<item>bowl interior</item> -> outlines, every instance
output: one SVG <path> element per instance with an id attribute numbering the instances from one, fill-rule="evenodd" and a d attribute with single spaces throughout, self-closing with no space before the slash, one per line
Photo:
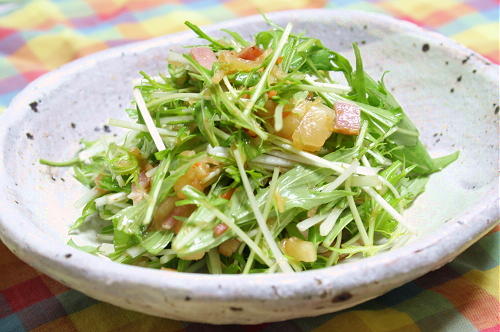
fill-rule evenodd
<path id="1" fill-rule="evenodd" d="M 467 209 L 488 198 L 488 193 L 497 190 L 496 169 L 498 152 L 497 117 L 494 112 L 498 97 L 498 79 L 496 67 L 478 56 L 469 54 L 465 49 L 451 48 L 439 37 L 427 39 L 424 35 L 358 16 L 355 24 L 348 15 L 316 18 L 295 14 L 276 18 L 277 24 L 285 24 L 289 20 L 294 23 L 294 31 L 320 38 L 327 46 L 339 51 L 352 60 L 351 42 L 359 42 L 367 71 L 377 80 L 388 69 L 385 81 L 420 130 L 422 138 L 434 157 L 460 150 L 460 158 L 443 171 L 432 176 L 425 192 L 405 214 L 406 218 L 421 230 L 421 236 L 436 230 L 448 220 L 459 217 Z M 53 168 L 40 165 L 37 159 L 63 160 L 71 158 L 77 150 L 81 139 L 94 139 L 104 134 L 121 134 L 121 130 L 112 128 L 110 133 L 104 126 L 108 118 L 127 118 L 124 109 L 130 105 L 132 82 L 141 70 L 153 75 L 165 71 L 167 51 L 175 45 L 186 45 L 200 43 L 190 34 L 179 34 L 117 49 L 63 68 L 51 74 L 14 101 L 6 115 L 12 118 L 4 141 L 2 157 L 6 172 L 5 187 L 1 189 L 10 203 L 14 202 L 33 226 L 33 231 L 40 232 L 50 241 L 65 242 L 68 227 L 81 213 L 73 205 L 85 190 L 72 177 L 72 170 L 68 168 Z M 268 27 L 262 22 L 248 24 L 232 23 L 227 26 L 247 37 Z"/>

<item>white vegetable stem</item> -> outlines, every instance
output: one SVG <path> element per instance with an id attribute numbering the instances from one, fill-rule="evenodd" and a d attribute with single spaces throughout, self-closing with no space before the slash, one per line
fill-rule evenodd
<path id="1" fill-rule="evenodd" d="M 299 150 L 288 144 L 275 141 L 274 140 L 273 144 L 285 150 L 292 152 L 294 154 L 290 154 L 277 151 L 273 151 L 269 152 L 269 154 L 291 160 L 297 161 L 306 164 L 318 167 L 327 168 L 331 169 L 338 173 L 343 173 L 351 164 L 340 162 L 333 162 L 307 152 Z M 363 175 L 374 175 L 378 173 L 379 168 L 374 168 L 358 166 L 356 169 L 355 173 Z"/>
<path id="2" fill-rule="evenodd" d="M 381 177 L 379 176 L 374 175 L 370 176 L 352 176 L 351 179 L 351 185 L 354 187 L 360 187 L 364 186 L 373 187 L 379 186 L 383 183 L 382 182 L 379 178 Z"/>
<path id="3" fill-rule="evenodd" d="M 296 164 L 289 160 L 274 156 L 263 154 L 251 160 L 253 162 L 278 167 L 283 167 L 290 168 L 296 166 L 294 165 Z"/>
<path id="4" fill-rule="evenodd" d="M 166 102 L 172 100 L 186 100 L 201 99 L 204 97 L 199 93 L 181 93 L 161 92 L 156 92 L 153 96 L 158 99 L 155 99 L 148 103 L 148 106 L 155 106 Z"/>
<path id="5" fill-rule="evenodd" d="M 253 263 L 255 256 L 255 251 L 251 251 L 245 265 L 242 273 L 244 274 L 248 274 L 253 264 Z M 258 245 L 260 243 L 262 236 L 262 232 L 258 231 L 260 232 L 255 236 L 255 243 Z"/>
<path id="6" fill-rule="evenodd" d="M 133 95 L 140 112 L 145 122 L 147 128 L 152 137 L 153 140 L 158 150 L 158 151 L 162 151 L 166 149 L 164 142 L 163 142 L 159 133 L 147 108 L 144 100 L 140 90 L 136 88 L 133 91 Z"/>
<path id="7" fill-rule="evenodd" d="M 101 207 L 108 204 L 111 204 L 125 200 L 127 198 L 127 194 L 124 192 L 117 192 L 119 193 L 108 194 L 100 197 L 96 199 L 95 200 L 96 207 Z"/>
<path id="8" fill-rule="evenodd" d="M 241 179 L 249 200 L 250 205 L 256 218 L 258 224 L 263 234 L 264 238 L 266 242 L 277 262 L 280 268 L 284 272 L 293 272 L 287 260 L 281 252 L 267 226 L 267 223 L 258 207 L 253 191 L 244 168 L 242 156 L 237 148 L 233 152 L 240 174 Z"/>
<path id="9" fill-rule="evenodd" d="M 230 93 L 233 98 L 236 98 L 238 94 L 234 88 L 231 84 L 227 76 L 224 76 L 223 79 L 223 81 L 226 86 L 226 87 Z"/>
<path id="10" fill-rule="evenodd" d="M 274 123 L 275 121 L 274 127 L 277 132 L 281 131 L 283 127 L 283 117 L 282 115 L 284 106 L 283 104 L 279 104 L 276 108 L 275 110 L 274 117 Z"/>
<path id="11" fill-rule="evenodd" d="M 142 124 L 138 124 L 133 122 L 111 118 L 111 119 L 108 120 L 108 125 L 116 127 L 124 128 L 139 131 L 145 132 L 149 132 L 148 127 Z M 177 136 L 177 132 L 163 128 L 156 128 L 160 136 L 166 136 L 175 137 Z"/>
<path id="12" fill-rule="evenodd" d="M 88 148 L 85 149 L 78 153 L 78 159 L 79 159 L 85 163 L 88 164 L 92 163 L 91 158 L 107 150 L 109 146 L 110 143 L 115 143 L 120 144 L 117 140 L 109 136 L 103 136 L 102 138 L 98 140 Z"/>
<path id="13" fill-rule="evenodd" d="M 412 226 L 409 225 L 404 219 L 402 215 L 398 212 L 381 196 L 372 188 L 368 187 L 362 187 L 363 190 L 369 195 L 388 213 L 400 224 L 407 228 L 410 232 L 415 233 L 415 231 Z"/>
<path id="14" fill-rule="evenodd" d="M 276 62 L 282 51 L 285 45 L 288 40 L 288 37 L 292 29 L 292 24 L 288 23 L 281 37 L 270 61 L 261 77 L 261 78 L 256 86 L 253 94 L 250 100 L 247 104 L 244 110 L 244 115 L 248 116 L 259 97 L 263 89 L 269 75 Z"/>
<path id="15" fill-rule="evenodd" d="M 389 189 L 393 194 L 396 198 L 400 198 L 401 197 L 399 193 L 395 187 L 385 178 L 383 176 L 379 175 L 378 178 L 381 183 L 389 188 Z"/>
<path id="16" fill-rule="evenodd" d="M 344 209 L 344 207 L 335 207 L 330 213 L 324 222 L 321 223 L 320 228 L 320 236 L 324 236 L 328 235 L 333 228 L 337 220 Z"/>
<path id="17" fill-rule="evenodd" d="M 207 153 L 210 155 L 218 157 L 227 158 L 229 157 L 229 149 L 224 147 L 218 146 L 213 147 L 209 144 L 207 147 Z"/>
<path id="18" fill-rule="evenodd" d="M 74 203 L 75 208 L 82 208 L 89 202 L 99 196 L 99 193 L 96 187 L 86 191 L 86 193 L 79 199 Z"/>
<path id="19" fill-rule="evenodd" d="M 328 215 L 326 214 L 322 214 L 320 215 L 316 215 L 312 217 L 305 219 L 299 222 L 297 225 L 298 230 L 302 232 L 306 231 L 306 230 L 315 225 L 319 223 L 328 217 Z"/>
<path id="20" fill-rule="evenodd" d="M 306 91 L 321 92 L 341 94 L 345 94 L 351 91 L 351 88 L 347 86 L 338 84 L 324 83 L 323 83 L 310 80 L 307 81 L 313 85 L 301 84 L 297 85 L 297 88 L 299 88 Z"/>
<path id="21" fill-rule="evenodd" d="M 350 194 L 347 198 L 348 204 L 354 219 L 360 235 L 364 245 L 371 245 L 367 233 L 355 204 L 353 197 Z M 349 179 L 348 179 L 345 184 L 345 188 L 348 192 L 349 191 L 351 190 L 350 183 Z"/>
<path id="22" fill-rule="evenodd" d="M 220 258 L 219 253 L 218 253 L 216 248 L 214 248 L 208 251 L 208 264 L 210 268 L 210 273 L 215 274 L 222 274 L 222 270 Z"/>
<path id="23" fill-rule="evenodd" d="M 263 214 L 265 221 L 268 218 L 271 208 L 275 190 L 276 190 L 278 177 L 279 177 L 279 168 L 275 167 L 274 166 L 272 178 L 270 182 L 269 189 L 269 197 L 264 208 L 264 212 Z M 245 265 L 242 274 L 248 274 L 253 264 L 255 256 L 255 252 L 251 251 Z M 255 229 L 249 232 L 249 236 L 255 236 L 251 234 L 254 231 L 256 231 L 255 242 L 258 246 L 262 237 L 262 231 L 259 229 Z"/>
<path id="24" fill-rule="evenodd" d="M 193 121 L 194 119 L 195 118 L 191 115 L 186 115 L 184 116 L 177 116 L 165 117 L 161 119 L 160 120 L 160 124 L 167 124 L 171 123 L 180 122 Z"/>
<path id="25" fill-rule="evenodd" d="M 269 216 L 269 214 L 271 210 L 273 199 L 277 187 L 279 175 L 280 171 L 278 167 L 274 167 L 272 177 L 269 186 L 269 195 L 265 205 L 264 210 L 263 217 L 266 221 Z"/>
<path id="26" fill-rule="evenodd" d="M 355 159 L 348 168 L 339 176 L 332 182 L 322 188 L 323 193 L 324 192 L 330 192 L 334 190 L 338 187 L 345 181 L 355 172 L 359 165 L 359 162 Z"/>

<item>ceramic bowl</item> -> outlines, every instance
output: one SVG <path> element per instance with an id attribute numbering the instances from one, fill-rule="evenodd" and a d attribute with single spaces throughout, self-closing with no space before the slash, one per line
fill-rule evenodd
<path id="1" fill-rule="evenodd" d="M 72 157 L 81 138 L 93 139 L 102 134 L 104 124 L 109 117 L 126 118 L 124 110 L 131 98 L 131 82 L 141 70 L 154 74 L 165 70 L 167 52 L 172 46 L 199 43 L 189 31 L 111 49 L 77 60 L 37 79 L 19 94 L 0 118 L 0 235 L 5 244 L 22 260 L 64 284 L 97 299 L 125 308 L 174 319 L 213 323 L 259 323 L 328 313 L 349 307 L 380 295 L 449 262 L 495 225 L 498 219 L 497 198 L 498 117 L 498 67 L 479 55 L 437 34 L 422 30 L 413 24 L 378 15 L 352 11 L 304 10 L 271 14 L 270 18 L 279 24 L 294 23 L 294 32 L 303 32 L 323 40 L 326 45 L 341 52 L 352 59 L 351 43 L 355 41 L 360 44 L 367 70 L 373 77 L 380 77 L 384 70 L 390 70 L 385 81 L 420 129 L 422 138 L 434 156 L 460 150 L 460 158 L 443 171 L 432 176 L 426 191 L 404 216 L 420 230 L 418 238 L 403 247 L 371 257 L 325 269 L 298 273 L 284 273 L 272 275 L 205 275 L 168 272 L 118 264 L 74 249 L 66 245 L 67 229 L 80 212 L 73 205 L 84 189 L 72 178 L 71 169 L 45 167 L 36 162 L 41 157 L 58 161 Z M 235 30 L 246 36 L 267 28 L 260 16 L 253 16 L 206 27 L 207 32 L 217 35 L 220 28 Z"/>

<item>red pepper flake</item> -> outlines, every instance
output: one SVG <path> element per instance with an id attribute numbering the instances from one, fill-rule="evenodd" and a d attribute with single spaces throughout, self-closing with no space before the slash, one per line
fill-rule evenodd
<path id="1" fill-rule="evenodd" d="M 283 60 L 283 57 L 281 56 L 280 55 L 277 59 L 276 64 L 280 64 Z"/>
<path id="2" fill-rule="evenodd" d="M 235 190 L 235 188 L 233 188 L 224 193 L 220 195 L 220 197 L 225 199 L 230 200 Z"/>
<path id="3" fill-rule="evenodd" d="M 218 237 L 219 236 L 223 233 L 228 229 L 228 226 L 224 223 L 220 223 L 214 227 L 213 233 L 214 237 Z"/>
<path id="4" fill-rule="evenodd" d="M 263 54 L 263 50 L 256 46 L 250 46 L 252 47 L 248 47 L 242 50 L 238 55 L 239 58 L 247 60 L 254 61 L 260 56 Z"/>
<path id="5" fill-rule="evenodd" d="M 276 90 L 271 90 L 267 92 L 268 97 L 271 98 L 277 95 L 278 94 Z"/>
<path id="6" fill-rule="evenodd" d="M 254 138 L 257 137 L 257 134 L 251 130 L 244 128 L 244 132 L 245 131 L 248 136 L 249 134 L 249 136 Z"/>

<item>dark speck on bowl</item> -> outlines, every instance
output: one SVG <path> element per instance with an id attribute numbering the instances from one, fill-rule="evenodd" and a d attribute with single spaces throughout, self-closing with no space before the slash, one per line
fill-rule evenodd
<path id="1" fill-rule="evenodd" d="M 243 308 L 239 307 L 230 307 L 230 310 L 233 311 L 243 311 Z"/>
<path id="2" fill-rule="evenodd" d="M 349 292 L 343 292 L 339 294 L 332 299 L 332 302 L 341 302 L 349 300 L 351 297 L 352 299 L 352 294 Z"/>
<path id="3" fill-rule="evenodd" d="M 29 105 L 32 111 L 36 113 L 38 113 L 38 102 L 36 101 L 34 101 L 29 104 Z"/>

